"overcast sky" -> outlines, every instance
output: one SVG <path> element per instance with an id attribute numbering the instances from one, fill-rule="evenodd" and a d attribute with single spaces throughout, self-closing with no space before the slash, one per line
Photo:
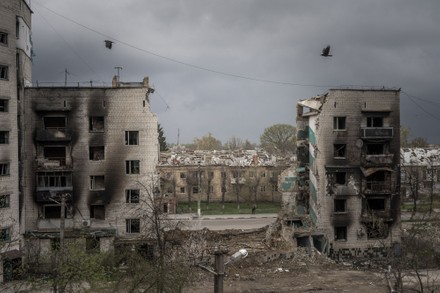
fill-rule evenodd
<path id="1" fill-rule="evenodd" d="M 438 95 L 440 82 L 440 1 L 388 0 L 340 0 L 302 0 L 154 0 L 32 0 L 34 61 L 33 66 L 33 80 L 41 82 L 64 82 L 65 67 L 71 73 L 68 77 L 69 82 L 97 81 L 110 83 L 116 73 L 115 66 L 122 66 L 121 81 L 140 81 L 147 75 L 156 91 L 150 98 L 152 107 L 164 129 L 168 143 L 176 143 L 180 128 L 180 143 L 187 143 L 210 132 L 223 142 L 234 136 L 258 143 L 264 129 L 274 124 L 283 123 L 295 125 L 296 101 L 327 92 L 327 88 L 343 86 L 365 86 L 401 88 L 401 124 L 410 127 L 412 137 L 422 136 L 432 143 L 440 143 L 440 100 Z M 327 44 L 331 45 L 333 57 L 325 58 L 320 56 L 321 51 Z M 104 39 L 114 40 L 113 49 L 105 49 Z"/>

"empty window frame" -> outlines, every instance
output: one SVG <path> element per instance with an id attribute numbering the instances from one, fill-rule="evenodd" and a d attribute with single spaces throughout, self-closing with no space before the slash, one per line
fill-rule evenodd
<path id="1" fill-rule="evenodd" d="M 37 173 L 37 186 L 40 187 L 71 187 L 72 185 L 72 173 L 68 172 L 41 172 Z"/>
<path id="2" fill-rule="evenodd" d="M 90 146 L 89 149 L 89 160 L 97 161 L 102 160 L 104 160 L 105 151 L 105 147 L 103 146 Z"/>
<path id="3" fill-rule="evenodd" d="M 335 172 L 334 175 L 335 179 L 335 183 L 341 185 L 345 185 L 346 183 L 346 172 Z"/>
<path id="4" fill-rule="evenodd" d="M 9 100 L 5 99 L 0 99 L 0 112 L 9 112 Z"/>
<path id="5" fill-rule="evenodd" d="M 105 125 L 104 118 L 103 116 L 92 116 L 90 117 L 89 118 L 89 131 L 96 132 L 103 132 L 104 130 Z"/>
<path id="6" fill-rule="evenodd" d="M 0 65 L 0 81 L 1 79 L 4 80 L 8 80 L 8 66 L 2 65 Z"/>
<path id="7" fill-rule="evenodd" d="M 182 172 L 180 174 L 180 178 L 184 179 L 185 177 L 186 179 L 186 173 Z"/>
<path id="8" fill-rule="evenodd" d="M 44 149 L 44 158 L 50 160 L 55 161 L 59 161 L 61 166 L 65 166 L 66 164 L 66 147 L 64 146 L 45 146 Z"/>
<path id="9" fill-rule="evenodd" d="M 388 224 L 381 221 L 374 221 L 376 222 L 368 223 L 367 222 L 366 227 L 367 237 L 369 239 L 383 239 L 387 238 L 389 232 L 389 228 Z"/>
<path id="10" fill-rule="evenodd" d="M 346 208 L 346 199 L 334 199 L 334 212 L 337 213 L 345 213 L 347 211 Z"/>
<path id="11" fill-rule="evenodd" d="M 61 205 L 45 205 L 43 206 L 44 218 L 47 219 L 57 219 L 61 218 Z M 65 219 L 67 214 L 67 209 L 65 209 Z"/>
<path id="12" fill-rule="evenodd" d="M 367 127 L 371 127 L 375 128 L 379 127 L 383 127 L 383 117 L 371 116 L 369 117 L 367 117 Z"/>
<path id="13" fill-rule="evenodd" d="M 0 45 L 6 45 L 7 47 L 8 43 L 8 33 L 2 32 L 0 32 Z"/>
<path id="14" fill-rule="evenodd" d="M 180 193 L 185 193 L 185 187 L 180 187 Z"/>
<path id="15" fill-rule="evenodd" d="M 0 144 L 9 144 L 9 131 L 0 131 Z"/>
<path id="16" fill-rule="evenodd" d="M 10 206 L 10 195 L 8 194 L 4 195 L 0 195 L 0 208 L 9 208 Z"/>
<path id="17" fill-rule="evenodd" d="M 126 233 L 140 233 L 140 219 L 126 219 Z"/>
<path id="18" fill-rule="evenodd" d="M 260 177 L 266 177 L 266 172 L 265 171 L 261 171 L 260 173 Z"/>
<path id="19" fill-rule="evenodd" d="M 140 190 L 138 189 L 127 189 L 126 191 L 125 189 L 126 203 L 139 203 L 140 199 Z"/>
<path id="20" fill-rule="evenodd" d="M 384 211 L 386 207 L 386 202 L 385 198 L 368 198 L 367 201 L 367 206 L 369 210 L 376 211 Z"/>
<path id="21" fill-rule="evenodd" d="M 343 241 L 347 240 L 347 227 L 345 226 L 335 226 L 334 228 L 335 240 L 338 241 Z"/>
<path id="22" fill-rule="evenodd" d="M 140 161 L 138 160 L 130 160 L 126 161 L 126 174 L 140 174 Z"/>
<path id="23" fill-rule="evenodd" d="M 197 186 L 193 186 L 195 187 L 192 187 L 192 193 L 194 194 L 198 194 L 199 192 L 199 188 Z"/>
<path id="24" fill-rule="evenodd" d="M 90 208 L 90 218 L 95 219 L 104 220 L 105 218 L 105 206 L 103 205 L 91 205 Z"/>
<path id="25" fill-rule="evenodd" d="M 334 117 L 333 122 L 333 129 L 336 130 L 346 130 L 346 117 Z"/>
<path id="26" fill-rule="evenodd" d="M 384 154 L 385 150 L 385 144 L 381 143 L 369 143 L 367 144 L 366 145 L 367 154 L 369 155 L 377 155 Z"/>
<path id="27" fill-rule="evenodd" d="M 90 190 L 104 190 L 105 188 L 105 183 L 104 176 L 102 175 L 92 175 L 94 176 L 90 176 Z"/>
<path id="28" fill-rule="evenodd" d="M 260 192 L 265 192 L 266 190 L 266 186 L 260 186 Z"/>
<path id="29" fill-rule="evenodd" d="M 0 176 L 6 176 L 10 175 L 10 164 L 8 163 L 0 163 Z"/>
<path id="30" fill-rule="evenodd" d="M 11 228 L 7 227 L 9 228 L 4 228 L 0 229 L 0 241 L 2 242 L 6 242 L 11 240 Z"/>
<path id="31" fill-rule="evenodd" d="M 47 116 L 43 118 L 44 123 L 44 127 L 47 129 L 65 129 L 66 125 L 66 117 L 62 116 Z"/>
<path id="32" fill-rule="evenodd" d="M 345 158 L 346 154 L 346 144 L 334 144 L 334 157 L 337 158 Z"/>
<path id="33" fill-rule="evenodd" d="M 139 143 L 139 131 L 125 131 L 125 145 L 138 145 Z"/>

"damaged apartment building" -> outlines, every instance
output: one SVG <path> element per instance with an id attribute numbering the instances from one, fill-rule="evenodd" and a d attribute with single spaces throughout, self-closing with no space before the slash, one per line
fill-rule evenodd
<path id="1" fill-rule="evenodd" d="M 278 189 L 278 175 L 293 162 L 293 158 L 284 158 L 271 155 L 262 150 L 210 151 L 198 151 L 177 150 L 169 152 L 162 153 L 158 168 L 160 174 L 162 192 L 169 197 L 169 205 L 163 209 L 171 213 L 175 212 L 173 202 L 187 202 L 200 200 L 206 202 L 231 202 L 254 203 L 260 201 L 280 201 L 280 193 Z"/>
<path id="2" fill-rule="evenodd" d="M 400 139 L 399 135 L 400 123 L 400 90 L 388 89 L 330 89 L 326 94 L 297 102 L 297 168 L 285 176 L 284 189 L 291 192 L 293 198 L 290 202 L 293 215 L 307 214 L 312 224 L 309 232 L 316 248 L 334 258 L 382 256 L 391 248 L 398 249 L 400 241 L 400 194 L 399 185 Z"/>
<path id="3" fill-rule="evenodd" d="M 158 160 L 157 117 L 150 111 L 149 94 L 152 90 L 146 77 L 143 82 L 133 83 L 123 83 L 114 78 L 112 87 L 38 87 L 26 88 L 23 107 L 25 128 L 22 155 L 25 159 L 24 164 L 23 188 L 24 200 L 23 204 L 26 247 L 24 251 L 29 254 L 31 262 L 33 256 L 57 246 L 60 241 L 60 232 L 63 228 L 65 238 L 81 238 L 85 248 L 109 250 L 119 242 L 140 239 L 143 227 L 142 214 L 148 211 L 148 200 L 152 194 L 151 185 L 156 178 L 155 171 Z"/>

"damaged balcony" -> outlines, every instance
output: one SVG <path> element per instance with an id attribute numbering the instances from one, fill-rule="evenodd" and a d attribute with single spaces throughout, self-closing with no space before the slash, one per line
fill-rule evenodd
<path id="1" fill-rule="evenodd" d="M 362 162 L 365 167 L 378 166 L 388 166 L 393 164 L 394 154 L 369 154 L 362 156 Z"/>
<path id="2" fill-rule="evenodd" d="M 394 130 L 393 127 L 364 127 L 360 129 L 360 134 L 361 138 L 366 139 L 389 139 L 393 138 L 394 134 Z"/>
<path id="3" fill-rule="evenodd" d="M 60 142 L 65 141 L 71 141 L 72 139 L 72 135 L 73 131 L 71 129 L 61 128 L 47 128 L 45 129 L 37 129 L 36 134 L 36 140 L 40 142 L 45 142 L 49 141 L 51 142 L 56 141 Z"/>
<path id="4" fill-rule="evenodd" d="M 388 222 L 393 221 L 389 204 L 390 200 L 386 197 L 380 196 L 368 196 L 365 200 L 364 198 L 362 205 L 363 205 L 361 215 L 361 222 L 368 223 L 375 222 L 379 220 L 384 222 Z"/>
<path id="5" fill-rule="evenodd" d="M 50 219 L 38 219 L 37 222 L 37 228 L 40 232 L 43 231 L 59 231 L 60 229 L 61 223 L 61 219 L 58 219 L 52 218 Z M 73 219 L 65 219 L 64 225 L 66 230 L 72 230 L 73 228 Z"/>

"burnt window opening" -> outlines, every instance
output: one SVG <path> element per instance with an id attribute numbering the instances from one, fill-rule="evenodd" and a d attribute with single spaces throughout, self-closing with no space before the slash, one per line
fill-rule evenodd
<path id="1" fill-rule="evenodd" d="M 168 207 L 168 203 L 164 203 L 163 206 L 163 213 L 168 213 L 169 211 Z"/>
<path id="2" fill-rule="evenodd" d="M 105 147 L 103 146 L 90 146 L 89 149 L 89 160 L 97 161 L 102 160 L 104 160 L 105 151 Z"/>
<path id="3" fill-rule="evenodd" d="M 66 127 L 66 117 L 62 116 L 47 116 L 43 118 L 44 124 L 45 129 L 55 129 L 64 130 Z"/>
<path id="4" fill-rule="evenodd" d="M 336 130 L 346 130 L 346 117 L 334 117 L 333 122 L 333 129 Z"/>
<path id="5" fill-rule="evenodd" d="M 335 183 L 341 185 L 345 185 L 346 183 L 346 172 L 335 172 L 334 175 L 335 179 Z"/>
<path id="6" fill-rule="evenodd" d="M 346 154 L 346 144 L 334 144 L 334 157 L 339 158 L 345 158 Z"/>
<path id="7" fill-rule="evenodd" d="M 90 176 L 90 189 L 93 190 L 104 190 L 105 188 L 105 182 L 103 174 L 98 176 L 94 175 L 95 176 Z"/>
<path id="8" fill-rule="evenodd" d="M 4 228 L 0 229 L 0 242 L 6 242 L 11 240 L 11 228 L 7 227 L 9 228 Z"/>
<path id="9" fill-rule="evenodd" d="M 9 112 L 9 101 L 5 99 L 0 99 L 0 112 Z"/>
<path id="10" fill-rule="evenodd" d="M 386 202 L 385 198 L 370 198 L 368 199 L 367 200 L 367 206 L 369 210 L 376 211 L 384 211 L 386 207 Z"/>
<path id="11" fill-rule="evenodd" d="M 0 195 L 0 208 L 9 208 L 10 206 L 10 195 L 8 194 L 4 195 Z"/>
<path id="12" fill-rule="evenodd" d="M 7 47 L 8 43 L 8 33 L 4 32 L 0 32 L 0 44 L 2 45 L 6 45 Z"/>
<path id="13" fill-rule="evenodd" d="M 61 205 L 44 205 L 43 208 L 44 218 L 47 219 L 57 219 L 61 218 Z M 65 212 L 64 214 L 66 219 L 67 215 L 67 208 L 65 208 Z"/>
<path id="14" fill-rule="evenodd" d="M 384 171 L 378 171 L 367 177 L 367 181 L 371 181 L 384 182 L 386 179 L 386 172 Z"/>
<path id="15" fill-rule="evenodd" d="M 9 163 L 0 163 L 0 176 L 7 176 L 11 174 L 8 172 L 10 172 Z"/>
<path id="16" fill-rule="evenodd" d="M 261 171 L 260 173 L 260 177 L 266 177 L 266 172 L 265 171 Z"/>
<path id="17" fill-rule="evenodd" d="M 185 187 L 180 187 L 180 193 L 185 193 Z"/>
<path id="18" fill-rule="evenodd" d="M 194 194 L 198 194 L 199 192 L 199 188 L 195 186 L 192 188 L 192 193 Z"/>
<path id="19" fill-rule="evenodd" d="M 181 172 L 180 174 L 180 178 L 182 178 L 182 179 L 186 178 L 186 173 Z"/>
<path id="20" fill-rule="evenodd" d="M 71 187 L 72 185 L 72 174 L 69 172 L 41 172 L 37 173 L 37 186 L 40 187 Z"/>
<path id="21" fill-rule="evenodd" d="M 45 159 L 53 161 L 58 161 L 60 164 L 60 166 L 65 166 L 66 164 L 66 147 L 64 146 L 45 146 L 43 151 Z"/>
<path id="22" fill-rule="evenodd" d="M 346 208 L 346 199 L 335 199 L 334 202 L 334 212 L 337 213 L 345 213 L 347 211 Z"/>
<path id="23" fill-rule="evenodd" d="M 140 161 L 138 160 L 130 160 L 126 161 L 126 174 L 140 174 Z"/>
<path id="24" fill-rule="evenodd" d="M 126 191 L 126 203 L 139 203 L 140 201 L 140 190 L 138 189 L 129 189 L 127 190 Z"/>
<path id="25" fill-rule="evenodd" d="M 8 66 L 0 65 L 0 79 L 7 80 L 8 80 Z"/>
<path id="26" fill-rule="evenodd" d="M 139 245 L 138 250 L 139 254 L 145 259 L 149 261 L 153 261 L 154 259 L 154 245 L 144 244 L 140 246 Z"/>
<path id="27" fill-rule="evenodd" d="M 0 144 L 9 144 L 9 131 L 0 131 Z"/>
<path id="28" fill-rule="evenodd" d="M 104 220 L 105 218 L 105 206 L 103 205 L 91 205 L 90 208 L 90 217 L 91 219 L 95 219 Z"/>
<path id="29" fill-rule="evenodd" d="M 140 219 L 126 219 L 126 233 L 140 233 Z"/>
<path id="30" fill-rule="evenodd" d="M 337 241 L 343 241 L 347 240 L 347 227 L 345 226 L 336 226 L 334 227 L 335 239 Z"/>
<path id="31" fill-rule="evenodd" d="M 100 238 L 96 238 L 95 237 L 91 238 L 86 238 L 86 252 L 91 252 L 91 253 L 95 252 L 99 252 L 100 250 Z"/>
<path id="32" fill-rule="evenodd" d="M 364 226 L 366 226 L 367 236 L 368 239 L 383 239 L 387 238 L 389 233 L 389 229 L 388 224 L 383 222 L 384 221 L 376 221 L 374 222 L 368 223 Z"/>
<path id="33" fill-rule="evenodd" d="M 301 219 L 289 219 L 285 221 L 286 226 L 290 227 L 299 228 L 303 227 L 304 225 Z"/>
<path id="34" fill-rule="evenodd" d="M 366 145 L 367 150 L 367 154 L 370 155 L 377 155 L 384 154 L 385 152 L 385 145 L 381 143 L 370 143 Z"/>
<path id="35" fill-rule="evenodd" d="M 139 131 L 125 131 L 125 145 L 138 145 L 139 143 Z"/>
<path id="36" fill-rule="evenodd" d="M 92 116 L 90 117 L 89 118 L 89 131 L 98 132 L 103 132 L 104 130 L 105 124 L 105 120 L 103 116 Z"/>
<path id="37" fill-rule="evenodd" d="M 367 127 L 373 127 L 375 128 L 379 127 L 383 127 L 383 117 L 377 117 L 371 116 L 373 117 L 367 117 Z"/>

